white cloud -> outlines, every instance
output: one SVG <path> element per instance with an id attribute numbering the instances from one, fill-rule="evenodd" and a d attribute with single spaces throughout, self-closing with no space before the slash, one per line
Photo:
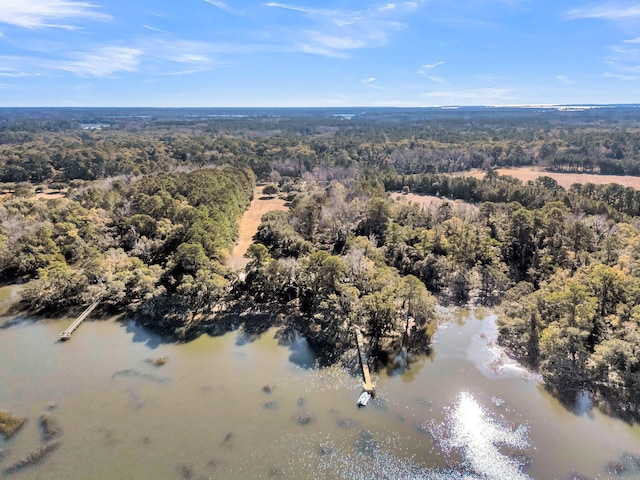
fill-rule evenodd
<path id="1" fill-rule="evenodd" d="M 640 43 L 640 37 L 636 37 L 636 38 L 624 40 L 624 43 L 631 43 L 635 44 L 636 43 Z"/>
<path id="2" fill-rule="evenodd" d="M 210 61 L 210 58 L 205 55 L 198 53 L 193 53 L 183 52 L 168 56 L 167 59 L 168 60 L 179 63 L 206 63 Z"/>
<path id="3" fill-rule="evenodd" d="M 322 45 L 332 50 L 346 50 L 362 48 L 366 42 L 362 39 L 329 35 L 319 32 L 310 32 L 310 36 L 314 43 L 317 44 Z"/>
<path id="4" fill-rule="evenodd" d="M 602 73 L 602 77 L 608 78 L 612 78 L 620 80 L 627 81 L 640 80 L 640 76 L 634 75 L 629 75 L 618 73 L 608 72 Z"/>
<path id="5" fill-rule="evenodd" d="M 144 28 L 155 32 L 164 33 L 169 33 L 166 31 L 146 24 L 142 26 L 144 27 Z"/>
<path id="6" fill-rule="evenodd" d="M 204 0 L 205 2 L 210 4 L 218 8 L 229 12 L 230 8 L 225 2 L 217 0 Z"/>
<path id="7" fill-rule="evenodd" d="M 633 17 L 640 17 L 640 7 L 637 3 L 633 4 L 628 3 L 624 4 L 610 2 L 598 5 L 592 5 L 580 8 L 573 9 L 567 12 L 566 16 L 571 19 L 583 19 L 587 18 L 611 20 L 626 20 Z"/>
<path id="8" fill-rule="evenodd" d="M 367 86 L 367 87 L 381 90 L 384 88 L 383 87 L 375 83 L 376 81 L 376 77 L 370 77 L 365 79 L 361 80 L 361 83 Z"/>
<path id="9" fill-rule="evenodd" d="M 433 64 L 427 64 L 423 65 L 422 69 L 431 69 L 444 64 L 446 63 L 444 61 L 440 61 Z"/>
<path id="10" fill-rule="evenodd" d="M 226 55 L 239 55 L 257 53 L 265 50 L 268 46 L 262 45 L 223 43 L 215 43 L 177 39 L 171 40 L 164 37 L 160 39 L 148 39 L 138 47 L 144 52 L 145 59 L 148 63 L 147 68 L 156 71 L 163 75 L 173 76 L 204 72 L 225 65 L 222 59 Z"/>
<path id="11" fill-rule="evenodd" d="M 274 2 L 269 2 L 264 5 L 271 8 L 277 8 L 299 12 L 310 15 L 324 16 L 337 15 L 339 12 L 335 10 L 315 9 L 315 8 L 302 7 L 289 4 Z"/>
<path id="12" fill-rule="evenodd" d="M 203 0 L 203 1 L 212 5 L 228 13 L 235 15 L 242 15 L 244 12 L 236 10 L 230 6 L 225 2 L 221 0 Z"/>
<path id="13" fill-rule="evenodd" d="M 5 23 L 31 29 L 50 27 L 69 29 L 77 28 L 72 25 L 58 22 L 81 18 L 86 18 L 96 20 L 108 20 L 113 17 L 97 11 L 98 6 L 90 3 L 66 0 L 0 0 L 0 23 Z"/>
<path id="14" fill-rule="evenodd" d="M 26 77 L 31 76 L 29 73 L 25 72 L 0 72 L 0 77 L 11 78 L 22 78 Z"/>
<path id="15" fill-rule="evenodd" d="M 447 83 L 445 79 L 441 77 L 432 75 L 425 75 L 425 78 L 434 82 L 435 83 L 443 84 Z"/>
<path id="16" fill-rule="evenodd" d="M 166 75 L 169 76 L 176 76 L 187 75 L 196 73 L 200 73 L 208 71 L 212 70 L 211 69 L 210 67 L 202 67 L 200 68 L 195 68 L 183 70 L 172 72 L 167 73 Z"/>
<path id="17" fill-rule="evenodd" d="M 567 85 L 572 85 L 576 84 L 576 81 L 567 76 L 563 75 L 556 75 L 556 79 L 562 84 Z"/>
<path id="18" fill-rule="evenodd" d="M 418 71 L 418 73 L 434 83 L 443 84 L 447 83 L 445 79 L 439 76 L 433 75 L 430 71 L 444 64 L 445 64 L 444 60 L 435 63 L 429 64 L 424 64 Z"/>
<path id="19" fill-rule="evenodd" d="M 315 44 L 304 43 L 300 43 L 296 45 L 295 49 L 300 52 L 310 54 L 324 56 L 334 58 L 339 58 L 344 59 L 349 57 L 345 53 L 328 47 Z"/>
<path id="20" fill-rule="evenodd" d="M 441 65 L 445 64 L 445 62 L 444 61 L 440 61 L 432 64 L 426 64 L 422 65 L 418 71 L 420 75 L 428 76 L 428 72 L 433 69 Z"/>
<path id="21" fill-rule="evenodd" d="M 614 52 L 623 55 L 635 54 L 638 53 L 638 49 L 634 48 L 624 48 L 620 46 L 613 46 L 609 48 Z"/>
<path id="22" fill-rule="evenodd" d="M 117 72 L 131 72 L 135 71 L 140 61 L 142 50 L 135 48 L 115 46 L 110 46 L 98 49 L 94 52 L 78 54 L 77 59 L 60 63 L 59 69 L 71 72 L 75 75 L 82 77 L 111 77 Z"/>
<path id="23" fill-rule="evenodd" d="M 286 10 L 300 14 L 298 20 L 288 21 L 289 26 L 284 37 L 293 50 L 308 53 L 338 58 L 347 58 L 350 51 L 359 49 L 383 46 L 388 43 L 389 37 L 392 32 L 404 28 L 404 24 L 395 19 L 400 16 L 409 14 L 409 9 L 405 4 L 387 3 L 379 7 L 360 10 L 337 10 L 309 7 L 277 2 L 265 3 L 266 7 Z"/>

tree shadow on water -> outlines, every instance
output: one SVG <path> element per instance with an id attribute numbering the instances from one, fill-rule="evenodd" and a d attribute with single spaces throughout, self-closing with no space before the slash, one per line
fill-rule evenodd
<path id="1" fill-rule="evenodd" d="M 128 334 L 132 334 L 132 341 L 136 343 L 142 343 L 146 346 L 152 349 L 155 349 L 162 345 L 176 343 L 175 340 L 167 336 L 164 336 L 145 327 L 139 325 L 133 320 L 126 320 L 122 322 L 122 324 Z"/>
<path id="2" fill-rule="evenodd" d="M 300 335 L 296 328 L 290 325 L 285 325 L 276 331 L 275 336 L 279 345 L 288 347 L 291 353 L 288 360 L 299 367 L 305 369 L 312 369 L 318 366 L 319 357 L 313 350 L 305 338 Z"/>
<path id="3" fill-rule="evenodd" d="M 236 340 L 236 345 L 239 346 L 245 345 L 253 342 L 258 339 L 272 327 L 267 321 L 261 321 L 254 319 L 250 321 L 245 321 L 242 325 L 242 329 Z"/>
<path id="4" fill-rule="evenodd" d="M 18 326 L 31 324 L 37 322 L 37 320 L 21 316 L 16 316 L 14 317 L 7 317 L 3 319 L 0 319 L 0 330 L 7 330 L 11 328 L 18 327 Z"/>
<path id="5" fill-rule="evenodd" d="M 269 313 L 251 313 L 236 318 L 236 319 L 242 327 L 242 329 L 236 340 L 236 346 L 242 346 L 251 343 L 258 339 L 269 330 L 274 327 L 273 316 Z"/>

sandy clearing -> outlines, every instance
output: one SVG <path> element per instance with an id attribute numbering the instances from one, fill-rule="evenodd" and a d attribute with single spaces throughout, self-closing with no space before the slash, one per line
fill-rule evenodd
<path id="1" fill-rule="evenodd" d="M 242 269 L 250 260 L 244 257 L 249 247 L 253 242 L 253 238 L 257 231 L 260 224 L 261 218 L 264 214 L 270 211 L 284 211 L 289 210 L 283 199 L 276 197 L 272 198 L 264 197 L 262 193 L 264 186 L 258 186 L 254 192 L 254 197 L 250 205 L 241 218 L 239 224 L 239 241 L 232 251 L 230 256 L 225 259 L 225 264 L 235 269 Z"/>
<path id="2" fill-rule="evenodd" d="M 478 207 L 472 204 L 459 200 L 448 199 L 430 195 L 425 195 L 413 193 L 406 193 L 394 192 L 390 194 L 392 199 L 401 202 L 411 202 L 419 204 L 432 214 L 435 213 L 442 203 L 447 202 L 452 205 L 454 213 L 465 219 L 468 214 L 474 213 Z"/>
<path id="3" fill-rule="evenodd" d="M 528 181 L 532 181 L 541 176 L 547 176 L 556 180 L 559 185 L 567 189 L 572 185 L 576 183 L 583 184 L 588 182 L 599 185 L 612 183 L 616 183 L 625 186 L 640 189 L 640 177 L 629 176 L 606 175 L 579 173 L 567 173 L 549 172 L 540 170 L 536 167 L 520 167 L 518 168 L 502 168 L 497 170 L 500 175 L 508 175 L 518 179 L 525 183 Z M 463 176 L 467 175 L 477 178 L 484 178 L 486 171 L 462 172 Z"/>
<path id="4" fill-rule="evenodd" d="M 432 208 L 436 209 L 443 203 L 444 199 L 436 196 L 429 195 L 425 195 L 410 193 L 405 194 L 397 192 L 390 193 L 391 198 L 397 201 L 402 202 L 415 202 L 428 209 L 428 210 Z"/>
<path id="5" fill-rule="evenodd" d="M 61 191 L 49 189 L 39 193 L 36 193 L 36 198 L 48 200 L 46 199 L 57 199 L 66 197 L 66 193 Z"/>

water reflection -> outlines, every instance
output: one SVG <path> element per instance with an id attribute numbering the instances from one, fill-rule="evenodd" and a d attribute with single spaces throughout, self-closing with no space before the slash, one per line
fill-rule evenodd
<path id="1" fill-rule="evenodd" d="M 462 449 L 465 461 L 473 471 L 478 472 L 483 478 L 499 480 L 505 479 L 518 480 L 530 478 L 521 471 L 521 466 L 526 463 L 526 459 L 514 455 L 510 456 L 501 453 L 500 447 L 509 447 L 515 450 L 523 450 L 529 446 L 527 425 L 519 425 L 515 428 L 490 416 L 474 398 L 470 393 L 462 393 L 448 416 L 444 430 L 446 436 L 440 442 L 444 448 Z"/>
<path id="2" fill-rule="evenodd" d="M 379 438 L 368 430 L 360 430 L 355 436 L 352 448 L 339 449 L 328 439 L 321 443 L 320 470 L 334 472 L 337 478 L 367 478 L 451 480 L 527 480 L 531 478 L 521 470 L 530 462 L 523 452 L 530 445 L 528 427 L 524 424 L 513 426 L 490 415 L 470 393 L 461 393 L 451 407 L 447 408 L 444 422 L 424 425 L 425 433 L 430 433 L 450 467 L 440 469 L 426 468 L 415 459 L 405 454 L 398 454 L 399 447 L 404 440 L 393 434 Z M 419 405 L 424 404 L 423 399 L 419 399 Z M 424 442 L 425 449 L 429 442 Z"/>

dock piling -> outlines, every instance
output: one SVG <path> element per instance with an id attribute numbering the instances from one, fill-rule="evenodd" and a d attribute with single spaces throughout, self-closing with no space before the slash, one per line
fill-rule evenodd
<path id="1" fill-rule="evenodd" d="M 354 329 L 356 336 L 358 351 L 363 377 L 363 387 L 366 392 L 372 395 L 375 393 L 375 388 L 372 382 L 367 359 L 365 354 L 364 347 L 364 343 L 362 333 L 358 327 Z"/>
<path id="2" fill-rule="evenodd" d="M 64 331 L 60 333 L 60 340 L 63 341 L 70 339 L 72 334 L 78 327 L 88 316 L 97 306 L 100 302 L 100 300 L 96 300 L 96 301 L 86 308 L 74 322 Z"/>

